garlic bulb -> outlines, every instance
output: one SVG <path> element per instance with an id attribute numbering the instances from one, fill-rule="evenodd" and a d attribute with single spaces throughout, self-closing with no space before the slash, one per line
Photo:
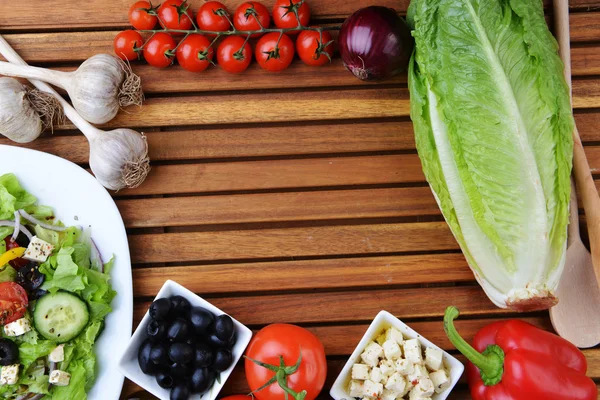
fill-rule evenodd
<path id="1" fill-rule="evenodd" d="M 68 93 L 76 110 L 83 118 L 92 123 L 103 124 L 113 119 L 121 107 L 133 104 L 140 105 L 143 97 L 140 78 L 132 72 L 128 65 L 118 58 L 107 54 L 101 54 L 90 57 L 76 71 L 67 72 L 52 70 L 24 65 L 17 65 L 6 62 L 0 62 L 0 74 L 4 75 L 44 81 L 65 89 Z"/>
<path id="2" fill-rule="evenodd" d="M 33 89 L 28 88 L 13 78 L 0 78 L 0 134 L 18 143 L 28 143 L 38 138 L 45 128 L 52 125 L 53 121 L 58 118 L 60 121 L 62 114 L 62 109 L 56 100 L 49 94 Z"/>

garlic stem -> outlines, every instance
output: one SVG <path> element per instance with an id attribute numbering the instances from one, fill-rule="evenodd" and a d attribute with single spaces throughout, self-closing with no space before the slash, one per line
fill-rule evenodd
<path id="1" fill-rule="evenodd" d="M 41 80 L 62 88 L 66 90 L 71 78 L 68 72 L 57 71 L 53 70 L 40 68 L 27 65 L 18 65 L 2 61 L 0 63 L 0 75 L 21 78 Z"/>

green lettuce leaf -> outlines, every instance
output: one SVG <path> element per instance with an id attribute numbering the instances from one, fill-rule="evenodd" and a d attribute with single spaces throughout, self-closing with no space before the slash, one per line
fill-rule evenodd
<path id="1" fill-rule="evenodd" d="M 67 370 L 67 372 L 71 374 L 70 382 L 68 386 L 54 386 L 51 391 L 52 396 L 52 400 L 68 400 L 79 399 L 84 400 L 87 398 L 86 391 L 86 380 L 88 377 L 86 368 L 85 368 L 83 360 L 77 360 L 71 364 Z"/>
<path id="2" fill-rule="evenodd" d="M 541 2 L 514 0 L 413 0 L 408 13 L 416 45 L 409 73 L 409 87 L 411 95 L 411 111 L 417 147 L 426 177 L 448 223 L 477 278 L 493 302 L 501 307 L 525 307 L 537 303 L 550 305 L 564 264 L 570 183 L 573 120 L 570 106 L 568 89 L 562 74 L 563 66 L 557 54 L 557 45 L 546 25 Z"/>
<path id="3" fill-rule="evenodd" d="M 24 208 L 34 205 L 37 200 L 34 196 L 27 192 L 20 184 L 14 174 L 11 173 L 0 176 L 0 219 L 13 219 L 15 211 Z"/>

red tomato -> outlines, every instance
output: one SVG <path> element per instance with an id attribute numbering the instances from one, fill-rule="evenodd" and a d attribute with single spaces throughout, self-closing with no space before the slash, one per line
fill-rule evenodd
<path id="1" fill-rule="evenodd" d="M 294 45 L 290 37 L 285 34 L 282 35 L 280 40 L 280 33 L 274 32 L 264 35 L 257 43 L 255 51 L 255 56 L 260 66 L 264 69 L 273 72 L 281 71 L 287 68 L 292 62 L 294 55 Z"/>
<path id="2" fill-rule="evenodd" d="M 18 270 L 19 269 L 27 265 L 28 261 L 22 258 L 17 258 L 10 261 L 9 260 L 9 265 Z M 22 247 L 15 240 L 14 242 L 10 236 L 4 239 L 6 246 L 6 250 L 10 250 L 15 248 Z"/>
<path id="3" fill-rule="evenodd" d="M 226 71 L 232 73 L 240 73 L 246 70 L 251 62 L 252 58 L 252 50 L 250 44 L 245 40 L 247 39 L 237 36 L 229 36 L 222 41 L 217 50 L 217 60 L 219 65 Z"/>
<path id="4" fill-rule="evenodd" d="M 132 30 L 121 31 L 115 38 L 114 41 L 114 51 L 117 56 L 124 60 L 134 60 L 139 59 L 139 53 L 137 49 L 143 44 L 143 39 L 139 32 Z"/>
<path id="5" fill-rule="evenodd" d="M 302 358 L 298 369 L 284 378 L 287 382 L 287 387 L 296 392 L 306 391 L 305 400 L 314 400 L 323 388 L 327 372 L 327 366 L 324 348 L 319 339 L 311 332 L 298 326 L 285 324 L 273 324 L 262 329 L 256 334 L 249 345 L 246 353 L 245 368 L 246 377 L 250 388 L 257 400 L 285 400 L 285 391 L 276 382 L 259 391 L 254 392 L 275 376 L 276 372 L 261 366 L 251 360 L 255 360 L 278 367 L 280 366 L 280 357 L 282 357 L 286 366 L 295 366 L 301 354 Z"/>
<path id="6" fill-rule="evenodd" d="M 261 24 L 263 28 L 269 28 L 270 22 L 270 16 L 267 8 L 261 3 L 252 1 L 250 2 L 246 2 L 240 5 L 236 10 L 234 16 L 234 25 L 237 30 L 244 31 L 248 31 L 261 30 Z M 259 37 L 261 34 L 255 34 L 251 37 Z"/>
<path id="7" fill-rule="evenodd" d="M 129 20 L 131 25 L 135 28 L 139 30 L 151 30 L 155 27 L 158 20 L 156 16 L 156 11 L 158 7 L 153 7 L 150 2 L 146 1 L 138 1 L 132 5 L 129 11 Z"/>
<path id="8" fill-rule="evenodd" d="M 191 34 L 181 42 L 176 52 L 177 59 L 180 65 L 185 69 L 192 72 L 199 72 L 204 70 L 211 64 L 214 54 L 214 52 L 211 46 L 211 41 L 205 36 L 197 34 Z"/>
<path id="9" fill-rule="evenodd" d="M 143 50 L 144 57 L 149 64 L 159 68 L 163 68 L 171 65 L 174 54 L 173 50 L 176 46 L 175 40 L 168 34 L 163 32 L 159 32 L 149 39 Z"/>
<path id="10" fill-rule="evenodd" d="M 166 0 L 159 8 L 157 12 L 160 24 L 163 28 L 181 30 L 190 30 L 192 26 L 192 13 L 188 11 L 189 5 L 186 0 Z"/>
<path id="11" fill-rule="evenodd" d="M 306 1 L 298 0 L 276 0 L 273 10 L 273 20 L 275 25 L 279 28 L 294 28 L 298 26 L 298 18 L 296 18 L 295 11 L 297 11 L 300 22 L 302 26 L 307 26 L 310 20 L 310 9 Z"/>
<path id="12" fill-rule="evenodd" d="M 24 316 L 28 305 L 28 299 L 26 291 L 21 286 L 14 282 L 2 282 L 0 285 L 0 325 L 4 325 L 16 321 Z"/>
<path id="13" fill-rule="evenodd" d="M 301 32 L 297 39 L 296 44 L 297 51 L 301 59 L 305 64 L 313 66 L 321 66 L 331 61 L 334 50 L 334 43 L 330 33 L 326 31 L 322 31 L 322 36 L 317 31 L 305 31 L 307 30 Z"/>
<path id="14" fill-rule="evenodd" d="M 196 16 L 198 27 L 202 30 L 215 31 L 220 32 L 229 30 L 231 27 L 230 23 L 228 19 L 229 14 L 226 8 L 222 3 L 215 1 L 209 1 L 201 6 Z"/>

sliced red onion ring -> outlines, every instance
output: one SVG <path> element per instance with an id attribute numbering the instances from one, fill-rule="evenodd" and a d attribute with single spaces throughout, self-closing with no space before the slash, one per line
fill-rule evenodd
<path id="1" fill-rule="evenodd" d="M 14 226 L 14 221 L 6 220 L 0 220 L 0 226 Z"/>
<path id="2" fill-rule="evenodd" d="M 42 399 L 45 395 L 44 394 L 28 393 L 27 394 L 17 397 L 16 400 L 38 400 Z"/>
<path id="3" fill-rule="evenodd" d="M 26 219 L 32 223 L 40 226 L 43 228 L 47 229 L 61 232 L 66 230 L 68 228 L 48 224 L 38 220 L 23 210 L 22 209 L 18 211 L 22 217 Z"/>
<path id="4" fill-rule="evenodd" d="M 13 240 L 11 241 L 16 241 L 17 238 L 20 232 L 21 226 L 21 217 L 19 211 L 15 211 L 14 213 L 15 217 L 14 226 L 14 231 L 11 238 Z"/>
<path id="5" fill-rule="evenodd" d="M 100 265 L 100 272 L 104 273 L 104 264 L 102 256 L 98 248 L 93 239 L 90 238 L 91 246 L 91 251 L 90 258 L 93 264 L 96 261 L 98 261 Z"/>
<path id="6" fill-rule="evenodd" d="M 20 226 L 20 231 L 25 234 L 30 241 L 32 241 L 31 240 L 33 236 L 29 230 L 23 225 Z"/>

